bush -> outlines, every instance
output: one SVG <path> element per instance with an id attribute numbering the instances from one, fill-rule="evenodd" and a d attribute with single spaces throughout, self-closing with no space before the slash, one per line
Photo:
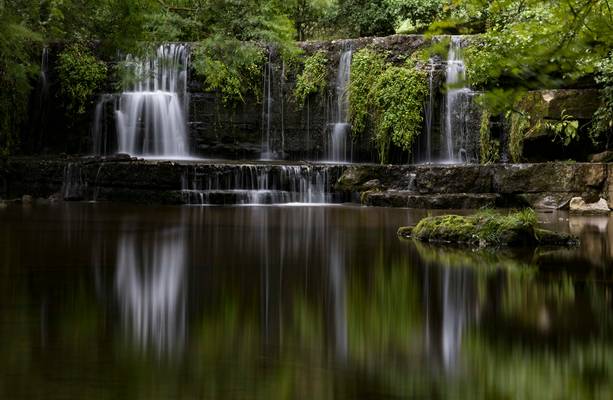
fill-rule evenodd
<path id="1" fill-rule="evenodd" d="M 66 103 L 66 107 L 69 112 L 78 115 L 84 114 L 88 104 L 97 90 L 107 77 L 107 68 L 105 64 L 97 59 L 83 44 L 75 44 L 66 48 L 59 54 L 58 71 L 61 88 L 60 92 Z"/>
<path id="2" fill-rule="evenodd" d="M 240 41 L 232 38 L 215 35 L 199 43 L 195 48 L 192 55 L 192 64 L 196 73 L 204 78 L 206 90 L 221 92 L 224 103 L 228 104 L 238 102 L 244 102 L 246 96 L 251 94 L 260 99 L 261 90 L 260 83 L 262 67 L 264 63 L 264 49 L 253 43 Z"/>
<path id="3" fill-rule="evenodd" d="M 372 124 L 374 131 L 374 141 L 378 150 L 380 162 L 387 163 L 389 149 L 392 143 L 406 151 L 410 151 L 414 140 L 421 131 L 423 119 L 423 105 L 428 93 L 426 74 L 410 62 L 400 66 L 393 65 L 385 62 L 382 56 L 371 50 L 365 49 L 357 52 L 354 56 L 352 63 L 352 72 L 349 90 L 350 108 L 350 115 L 353 131 L 356 135 L 365 131 L 368 124 Z"/>
<path id="4" fill-rule="evenodd" d="M 328 82 L 328 67 L 327 69 L 328 60 L 325 51 L 319 51 L 305 59 L 303 72 L 297 76 L 296 85 L 294 92 L 294 96 L 298 105 L 302 106 L 307 98 L 311 95 L 318 93 L 322 94 L 325 92 Z"/>

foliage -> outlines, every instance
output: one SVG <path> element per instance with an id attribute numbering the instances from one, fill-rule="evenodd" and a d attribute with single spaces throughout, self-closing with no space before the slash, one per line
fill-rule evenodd
<path id="1" fill-rule="evenodd" d="M 352 62 L 352 74 L 349 88 L 350 116 L 354 136 L 363 133 L 369 123 L 373 126 L 375 134 L 373 138 L 378 150 L 381 164 L 387 162 L 389 150 L 391 143 L 405 150 L 410 151 L 412 143 L 421 130 L 423 104 L 428 93 L 426 74 L 410 63 L 399 66 L 386 63 L 383 56 L 370 49 L 362 49 L 354 54 Z"/>
<path id="2" fill-rule="evenodd" d="M 65 49 L 59 54 L 57 67 L 61 88 L 61 93 L 66 102 L 66 107 L 69 112 L 76 114 L 84 114 L 88 103 L 107 75 L 107 68 L 105 64 L 97 59 L 86 47 L 80 44 L 75 44 Z"/>
<path id="3" fill-rule="evenodd" d="M 447 27 L 453 24 L 474 28 L 464 33 L 479 33 L 465 52 L 468 79 L 472 87 L 486 91 L 485 100 L 500 113 L 512 110 L 520 92 L 533 89 L 566 87 L 581 82 L 588 82 L 604 63 L 613 44 L 613 34 L 610 27 L 613 23 L 613 16 L 609 0 L 568 0 L 564 1 L 516 0 L 461 0 L 456 3 L 465 11 L 454 18 L 447 18 Z M 607 131 L 606 111 L 602 109 L 604 124 L 599 124 L 600 119 L 596 118 L 594 131 Z M 602 87 L 609 87 L 611 83 L 601 82 Z M 432 33 L 440 26 L 433 23 Z"/>
<path id="4" fill-rule="evenodd" d="M 320 35 L 326 28 L 325 24 L 328 14 L 332 8 L 333 0 L 289 0 L 284 3 L 284 7 L 287 14 L 294 23 L 296 34 L 296 39 L 302 41 Z"/>
<path id="5" fill-rule="evenodd" d="M 337 31 L 347 37 L 380 36 L 385 36 L 394 33 L 394 28 L 395 20 L 393 12 L 387 0 L 338 0 L 335 7 L 332 11 L 331 21 L 335 26 Z"/>
<path id="6" fill-rule="evenodd" d="M 413 141 L 421 131 L 423 119 L 422 113 L 424 101 L 428 94 L 428 88 L 425 73 L 411 65 L 406 66 L 388 66 L 384 72 L 378 78 L 372 90 L 372 95 L 376 115 L 375 130 L 375 141 L 378 148 L 381 163 L 386 163 L 391 142 L 406 151 L 410 151 Z"/>
<path id="7" fill-rule="evenodd" d="M 595 113 L 592 126 L 590 131 L 590 135 L 595 142 L 604 142 L 606 147 L 609 148 L 613 137 L 613 52 L 606 58 L 598 63 L 598 74 L 596 80 L 602 87 L 601 94 L 602 104 Z"/>
<path id="8" fill-rule="evenodd" d="M 325 51 L 319 51 L 305 59 L 303 72 L 297 76 L 294 94 L 296 101 L 299 105 L 303 105 L 305 101 L 310 95 L 318 93 L 323 94 L 327 86 L 328 80 L 328 70 L 327 66 L 328 62 L 327 56 Z"/>
<path id="9" fill-rule="evenodd" d="M 440 18 L 444 12 L 448 8 L 449 0 L 389 0 L 390 4 L 393 8 L 396 19 L 397 31 L 401 33 L 412 33 L 426 30 L 429 24 Z"/>
<path id="10" fill-rule="evenodd" d="M 498 162 L 500 158 L 499 150 L 500 146 L 500 142 L 491 138 L 490 120 L 491 116 L 490 111 L 484 110 L 481 116 L 480 135 L 480 160 L 482 164 L 486 164 Z"/>
<path id="11" fill-rule="evenodd" d="M 243 42 L 233 39 L 214 36 L 199 43 L 193 52 L 193 67 L 196 73 L 204 77 L 207 90 L 219 90 L 226 104 L 238 101 L 244 101 L 246 96 L 250 94 L 258 97 L 260 93 L 260 82 L 262 66 L 264 62 L 264 50 L 253 43 Z"/>
<path id="12" fill-rule="evenodd" d="M 39 72 L 39 66 L 33 59 L 33 54 L 39 46 L 41 40 L 40 36 L 20 22 L 20 17 L 16 14 L 17 8 L 11 8 L 12 2 L 5 3 L 0 0 L 0 153 L 11 154 L 18 146 L 18 134 L 21 124 L 27 114 L 27 109 L 28 96 L 31 90 L 31 81 Z"/>
<path id="13" fill-rule="evenodd" d="M 383 72 L 386 66 L 384 57 L 380 54 L 367 48 L 355 52 L 352 57 L 351 70 L 351 77 L 349 85 L 349 91 L 350 117 L 352 128 L 352 134 L 357 135 L 363 133 L 366 128 L 372 105 L 371 91 L 375 84 L 378 78 Z"/>
<path id="14" fill-rule="evenodd" d="M 269 53 L 274 52 L 279 54 L 281 58 L 289 62 L 297 57 L 299 50 L 293 40 L 295 33 L 292 22 L 283 12 L 281 5 L 273 0 L 264 1 L 248 0 L 237 1 L 231 0 L 219 0 L 214 2 L 202 1 L 200 7 L 191 8 L 188 13 L 193 19 L 197 20 L 202 29 L 193 39 L 199 41 L 192 56 L 192 60 L 195 71 L 205 79 L 205 84 L 209 90 L 219 90 L 222 94 L 225 103 L 233 103 L 244 100 L 248 94 L 254 94 L 259 97 L 261 71 L 264 63 L 264 48 L 267 47 Z"/>
<path id="15" fill-rule="evenodd" d="M 509 111 L 506 116 L 510 121 L 509 144 L 509 152 L 512 162 L 516 163 L 521 161 L 524 137 L 530 126 L 530 121 L 528 116 L 521 112 L 513 112 Z"/>
<path id="16" fill-rule="evenodd" d="M 539 229 L 536 214 L 531 208 L 525 210 L 504 214 L 491 210 L 484 210 L 470 216 L 446 215 L 423 218 L 410 232 L 410 236 L 422 241 L 431 242 L 444 242 L 486 246 L 518 245 L 553 244 L 561 245 L 574 244 L 576 240 L 569 236 Z"/>
<path id="17" fill-rule="evenodd" d="M 554 134 L 554 140 L 558 140 L 562 142 L 567 147 L 571 142 L 575 141 L 578 137 L 579 122 L 571 116 L 565 113 L 565 110 L 562 110 L 561 120 L 557 121 L 545 121 L 544 124 L 545 128 L 553 132 Z"/>

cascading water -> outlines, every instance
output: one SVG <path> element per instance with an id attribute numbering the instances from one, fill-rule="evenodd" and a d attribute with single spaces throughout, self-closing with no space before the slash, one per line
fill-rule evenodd
<path id="1" fill-rule="evenodd" d="M 274 67 L 272 61 L 272 52 L 269 51 L 267 64 L 266 62 L 263 73 L 263 90 L 262 113 L 262 142 L 261 159 L 266 160 L 276 158 L 272 150 L 271 139 L 272 112 L 273 102 L 273 84 Z"/>
<path id="2" fill-rule="evenodd" d="M 40 75 L 36 86 L 35 95 L 31 97 L 31 102 L 29 120 L 30 137 L 37 142 L 32 144 L 35 148 L 42 143 L 48 122 L 49 106 L 50 104 L 48 72 L 49 62 L 49 48 L 44 46 L 41 53 Z"/>
<path id="3" fill-rule="evenodd" d="M 465 86 L 466 76 L 464 59 L 462 47 L 462 38 L 459 36 L 452 36 L 448 53 L 446 73 L 446 84 L 447 92 L 446 97 L 444 130 L 445 158 L 443 161 L 450 162 L 463 162 L 467 161 L 466 150 L 467 137 L 468 133 L 466 127 L 469 114 L 467 111 L 469 98 L 472 92 L 469 88 Z"/>
<path id="4" fill-rule="evenodd" d="M 350 156 L 348 156 L 348 144 L 351 127 L 348 121 L 349 101 L 349 95 L 348 91 L 350 79 L 352 55 L 352 49 L 343 51 L 341 55 L 337 75 L 335 91 L 335 106 L 332 114 L 334 122 L 331 125 L 331 131 L 328 148 L 328 160 L 342 162 L 350 160 Z"/>
<path id="5" fill-rule="evenodd" d="M 328 203 L 339 202 L 343 197 L 333 191 L 333 185 L 342 173 L 341 167 L 332 166 L 288 165 L 256 165 L 237 165 L 230 168 L 223 166 L 197 166 L 187 169 L 183 177 L 183 190 L 184 202 L 188 204 L 273 204 L 296 203 Z"/>
<path id="6" fill-rule="evenodd" d="M 429 78 L 429 96 L 425 108 L 426 139 L 426 147 L 425 162 L 432 162 L 432 126 L 434 110 L 434 83 L 435 63 L 431 58 L 429 61 L 429 70 L 428 74 Z"/>
<path id="7" fill-rule="evenodd" d="M 94 130 L 94 149 L 99 155 L 109 151 L 109 144 L 106 109 L 106 105 L 112 99 L 114 106 L 114 113 L 117 135 L 116 152 L 156 158 L 183 158 L 189 156 L 189 147 L 185 114 L 188 107 L 187 83 L 188 51 L 187 46 L 180 44 L 168 44 L 158 47 L 155 56 L 147 60 L 141 60 L 128 55 L 125 60 L 126 67 L 136 79 L 136 83 L 129 85 L 128 89 L 119 95 L 103 95 L 96 108 Z"/>

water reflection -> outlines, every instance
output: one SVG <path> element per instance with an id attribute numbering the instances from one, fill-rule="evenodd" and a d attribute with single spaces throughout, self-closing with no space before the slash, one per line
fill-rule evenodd
<path id="1" fill-rule="evenodd" d="M 117 262 L 115 281 L 115 289 L 121 311 L 121 319 L 126 333 L 131 336 L 140 348 L 144 350 L 151 346 L 158 354 L 171 354 L 183 349 L 186 331 L 186 298 L 187 294 L 186 275 L 186 258 L 185 233 L 180 229 L 171 229 L 145 234 L 134 233 L 128 228 L 124 228 L 128 233 L 121 234 L 118 241 Z"/>
<path id="2" fill-rule="evenodd" d="M 552 228 L 580 233 L 583 241 L 579 249 L 537 249 L 533 251 L 475 251 L 435 247 L 396 239 L 396 227 L 419 219 L 425 212 L 344 207 L 286 207 L 178 208 L 74 204 L 64 208 L 14 209 L 0 215 L 0 361 L 0 398 L 50 398 L 51 391 L 66 399 L 95 398 L 344 398 L 610 398 L 613 394 L 613 294 L 611 284 L 611 220 L 570 218 L 563 214 L 544 214 L 539 217 Z"/>

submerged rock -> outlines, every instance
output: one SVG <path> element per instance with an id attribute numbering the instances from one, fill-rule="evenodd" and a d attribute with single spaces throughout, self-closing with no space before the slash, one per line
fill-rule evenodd
<path id="1" fill-rule="evenodd" d="M 448 215 L 424 218 L 414 227 L 401 227 L 398 231 L 398 235 L 405 238 L 413 238 L 421 241 L 435 243 L 448 243 L 465 244 L 482 247 L 497 246 L 572 245 L 577 244 L 577 239 L 570 235 L 537 228 L 538 221 L 535 214 L 531 209 L 505 215 L 491 211 L 484 211 L 470 216 Z"/>
<path id="2" fill-rule="evenodd" d="M 601 198 L 598 201 L 589 203 L 581 197 L 573 197 L 570 202 L 570 212 L 575 214 L 594 215 L 607 215 L 610 211 L 608 204 L 606 200 Z"/>

